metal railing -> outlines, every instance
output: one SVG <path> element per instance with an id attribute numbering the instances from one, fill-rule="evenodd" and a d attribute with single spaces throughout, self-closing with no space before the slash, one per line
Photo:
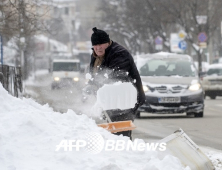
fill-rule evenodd
<path id="1" fill-rule="evenodd" d="M 12 95 L 16 97 L 20 96 L 19 95 L 20 92 L 21 94 L 23 90 L 22 83 L 22 74 L 21 67 L 17 67 L 5 65 L 0 65 L 0 83 L 2 83 L 3 87 Z"/>

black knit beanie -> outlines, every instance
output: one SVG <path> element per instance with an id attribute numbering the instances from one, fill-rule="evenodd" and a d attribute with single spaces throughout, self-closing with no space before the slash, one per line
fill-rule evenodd
<path id="1" fill-rule="evenodd" d="M 110 42 L 109 36 L 105 31 L 97 29 L 95 26 L 92 30 L 93 30 L 93 35 L 92 33 L 91 39 L 92 45 L 95 45 L 102 44 Z"/>

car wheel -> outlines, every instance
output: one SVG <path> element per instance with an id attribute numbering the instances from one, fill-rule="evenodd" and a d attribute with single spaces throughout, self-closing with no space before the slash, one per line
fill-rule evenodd
<path id="1" fill-rule="evenodd" d="M 140 111 L 136 111 L 136 118 L 141 118 Z"/>
<path id="2" fill-rule="evenodd" d="M 204 113 L 203 111 L 201 112 L 193 114 L 196 116 L 194 117 L 203 117 Z"/>
<path id="3" fill-rule="evenodd" d="M 216 95 L 210 95 L 211 100 L 212 99 L 216 99 Z"/>

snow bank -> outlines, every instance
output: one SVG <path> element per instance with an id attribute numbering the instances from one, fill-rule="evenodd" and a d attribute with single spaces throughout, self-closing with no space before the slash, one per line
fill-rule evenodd
<path id="1" fill-rule="evenodd" d="M 0 149 L 0 170 L 63 170 L 86 170 L 109 170 L 113 169 L 118 170 L 133 170 L 137 169 L 146 170 L 187 170 L 190 168 L 184 168 L 178 159 L 170 155 L 167 155 L 162 152 L 134 151 L 120 151 L 122 152 L 109 151 L 111 152 L 103 151 L 97 154 L 92 154 L 84 152 L 59 150 L 58 152 L 55 151 L 56 147 L 62 140 L 77 139 L 82 138 L 87 132 L 96 132 L 101 134 L 104 139 L 119 139 L 128 140 L 127 137 L 113 135 L 104 129 L 97 127 L 94 120 L 90 119 L 85 115 L 77 115 L 71 110 L 63 114 L 55 112 L 47 105 L 41 105 L 30 99 L 23 98 L 23 100 L 13 97 L 6 92 L 0 84 Z"/>
<path id="2" fill-rule="evenodd" d="M 214 149 L 204 148 L 206 150 L 205 153 L 209 158 L 213 164 L 215 168 L 215 170 L 222 170 L 222 155 L 221 151 L 215 150 Z"/>

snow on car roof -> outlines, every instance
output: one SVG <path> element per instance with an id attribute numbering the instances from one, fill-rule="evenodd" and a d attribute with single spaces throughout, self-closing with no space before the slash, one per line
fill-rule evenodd
<path id="1" fill-rule="evenodd" d="M 188 55 L 184 54 L 180 54 L 165 52 L 157 52 L 159 53 L 154 53 L 150 54 L 150 53 L 137 56 L 136 62 L 137 64 L 137 68 L 140 69 L 144 64 L 145 63 L 152 59 L 157 58 L 161 59 L 165 58 L 186 59 L 184 60 L 192 61 L 192 58 Z"/>
<path id="2" fill-rule="evenodd" d="M 153 57 L 158 58 L 164 58 L 162 57 L 167 58 L 172 58 L 170 57 L 175 58 L 173 57 L 178 58 L 182 58 L 191 60 L 192 58 L 188 55 L 184 54 L 180 54 L 165 52 L 157 52 L 159 53 L 145 54 L 138 57 L 145 58 L 149 58 L 147 57 L 151 58 L 155 58 Z"/>
<path id="3" fill-rule="evenodd" d="M 80 60 L 76 59 L 54 59 L 53 62 L 80 62 Z"/>
<path id="4" fill-rule="evenodd" d="M 218 63 L 220 64 L 212 64 L 208 66 L 208 69 L 215 68 L 222 68 L 222 63 Z"/>

